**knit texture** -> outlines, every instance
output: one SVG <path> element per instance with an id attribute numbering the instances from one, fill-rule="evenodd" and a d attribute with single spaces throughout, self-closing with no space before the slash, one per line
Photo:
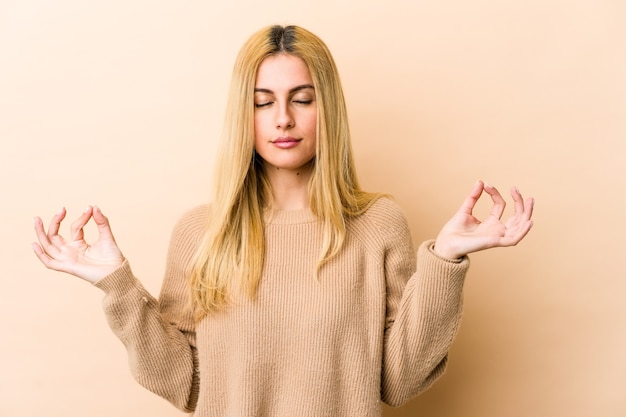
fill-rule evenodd
<path id="1" fill-rule="evenodd" d="M 266 258 L 257 297 L 253 300 L 237 295 L 226 310 L 211 315 L 196 324 L 187 308 L 188 285 L 185 273 L 202 236 L 208 214 L 207 206 L 197 207 L 184 215 L 173 231 L 162 290 L 158 300 L 152 297 L 134 276 L 127 262 L 116 271 L 95 284 L 105 292 L 104 309 L 111 328 L 127 348 L 131 371 L 138 382 L 178 407 L 199 417 L 302 417 L 341 416 L 376 417 L 381 415 L 381 401 L 394 406 L 401 405 L 427 388 L 445 371 L 448 350 L 459 327 L 463 282 L 469 263 L 467 257 L 457 261 L 440 258 L 432 250 L 432 241 L 424 242 L 415 254 L 406 218 L 395 202 L 382 197 L 362 216 L 347 220 L 347 237 L 342 251 L 322 268 L 316 280 L 314 273 L 322 242 L 322 225 L 309 210 L 277 211 L 265 217 Z"/>

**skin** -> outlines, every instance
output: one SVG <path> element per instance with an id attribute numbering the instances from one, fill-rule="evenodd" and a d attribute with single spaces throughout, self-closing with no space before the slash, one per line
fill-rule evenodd
<path id="1" fill-rule="evenodd" d="M 312 172 L 312 161 L 315 155 L 317 110 L 312 80 L 306 64 L 299 58 L 284 53 L 264 59 L 259 68 L 255 88 L 255 149 L 262 158 L 272 187 L 274 209 L 294 210 L 308 207 L 308 182 Z M 437 237 L 434 249 L 439 256 L 450 259 L 456 259 L 474 252 L 496 247 L 514 246 L 524 238 L 531 228 L 534 199 L 524 199 L 516 186 L 511 189 L 514 213 L 502 221 L 506 202 L 498 190 L 482 181 L 478 181 L 455 214 L 443 227 Z M 35 217 L 34 227 L 38 242 L 32 243 L 34 253 L 47 268 L 71 274 L 93 283 L 112 273 L 122 265 L 125 259 L 116 243 L 108 220 L 98 207 L 89 206 L 71 225 L 69 238 L 64 238 L 58 232 L 66 216 L 65 209 L 54 215 L 46 231 L 41 218 Z M 481 221 L 473 215 L 474 207 L 483 194 L 487 194 L 493 202 L 489 215 Z M 83 228 L 92 219 L 98 230 L 98 239 L 90 244 L 84 240 Z M 275 146 L 274 140 L 291 136 L 299 141 L 296 145 L 286 149 Z"/>
<path id="2" fill-rule="evenodd" d="M 511 189 L 511 195 L 514 205 L 514 213 L 503 221 L 502 218 L 506 204 L 504 199 L 496 188 L 481 181 L 478 181 L 455 214 L 444 226 L 439 233 L 435 245 L 435 251 L 439 256 L 450 259 L 455 259 L 474 252 L 495 247 L 504 247 L 513 246 L 520 242 L 530 230 L 533 224 L 531 219 L 534 206 L 534 198 L 524 199 L 516 186 Z M 481 221 L 473 215 L 473 209 L 484 192 L 491 197 L 493 205 L 487 218 Z"/>
<path id="3" fill-rule="evenodd" d="M 255 132 L 255 151 L 264 160 L 265 169 L 272 188 L 274 208 L 290 210 L 308 207 L 308 184 L 313 168 L 312 161 L 316 153 L 317 108 L 312 78 L 306 64 L 301 58 L 286 54 L 278 54 L 266 58 L 260 65 L 257 73 L 254 98 L 255 106 L 254 120 Z M 288 149 L 279 145 L 289 138 L 294 139 Z"/>
<path id="4" fill-rule="evenodd" d="M 46 233 L 41 218 L 36 217 L 34 223 L 35 232 L 39 243 L 33 243 L 33 250 L 41 262 L 49 269 L 65 272 L 93 283 L 112 273 L 122 265 L 124 258 L 114 239 L 108 220 L 98 207 L 89 206 L 72 224 L 70 230 L 70 236 L 67 240 L 58 234 L 61 223 L 65 218 L 66 212 L 65 207 L 54 215 Z M 98 231 L 98 239 L 90 244 L 84 241 L 83 227 L 91 220 L 95 221 Z"/>

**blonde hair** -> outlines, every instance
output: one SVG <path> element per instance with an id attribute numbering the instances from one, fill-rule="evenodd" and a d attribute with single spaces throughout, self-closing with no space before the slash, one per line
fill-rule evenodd
<path id="1" fill-rule="evenodd" d="M 362 191 L 359 185 L 353 159 L 346 106 L 336 65 L 326 45 L 315 34 L 296 26 L 271 26 L 258 31 L 243 46 L 235 63 L 231 83 L 223 138 L 217 161 L 216 183 L 206 232 L 192 265 L 190 280 L 192 303 L 199 319 L 225 306 L 234 291 L 243 291 L 254 299 L 262 273 L 265 252 L 263 212 L 271 203 L 271 191 L 261 163 L 254 153 L 254 103 L 253 99 L 257 70 L 262 61 L 269 56 L 282 53 L 297 56 L 305 62 L 310 72 L 316 93 L 317 113 L 317 142 L 313 173 L 309 185 L 310 209 L 323 223 L 323 240 L 316 272 L 312 270 L 312 276 L 316 275 L 320 268 L 341 250 L 346 234 L 345 218 L 362 214 L 381 195 Z"/>

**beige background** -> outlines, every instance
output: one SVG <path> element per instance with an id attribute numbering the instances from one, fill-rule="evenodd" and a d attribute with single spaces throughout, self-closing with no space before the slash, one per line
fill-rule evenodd
<path id="1" fill-rule="evenodd" d="M 205 202 L 232 63 L 241 44 L 254 30 L 271 23 L 297 23 L 314 31 L 328 43 L 340 67 L 349 106 L 359 170 L 366 188 L 393 193 L 408 213 L 416 243 L 434 235 L 479 177 L 506 191 L 514 183 L 537 200 L 534 230 L 519 247 L 475 254 L 467 280 L 463 326 L 453 346 L 448 373 L 432 389 L 401 409 L 385 409 L 385 417 L 620 416 L 626 415 L 626 315 L 624 267 L 626 144 L 626 3 L 621 0 L 437 1 L 378 2 L 357 0 L 251 1 L 170 1 L 0 0 L 0 210 L 2 283 L 0 294 L 0 416 L 179 416 L 180 412 L 133 381 L 127 368 L 125 350 L 109 330 L 101 311 L 101 293 L 78 279 L 43 269 L 31 252 L 32 216 L 41 215 L 47 221 L 63 205 L 72 219 L 88 204 L 98 204 L 110 218 L 119 243 L 141 279 L 155 295 L 159 291 L 169 233 L 178 216 L 190 206 Z"/>

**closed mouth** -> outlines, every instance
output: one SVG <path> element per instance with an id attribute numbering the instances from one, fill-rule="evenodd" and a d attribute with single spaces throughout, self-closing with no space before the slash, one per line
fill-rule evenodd
<path id="1" fill-rule="evenodd" d="M 291 137 L 281 137 L 272 141 L 272 143 L 279 143 L 298 142 L 302 140 L 303 139 L 299 139 Z"/>

